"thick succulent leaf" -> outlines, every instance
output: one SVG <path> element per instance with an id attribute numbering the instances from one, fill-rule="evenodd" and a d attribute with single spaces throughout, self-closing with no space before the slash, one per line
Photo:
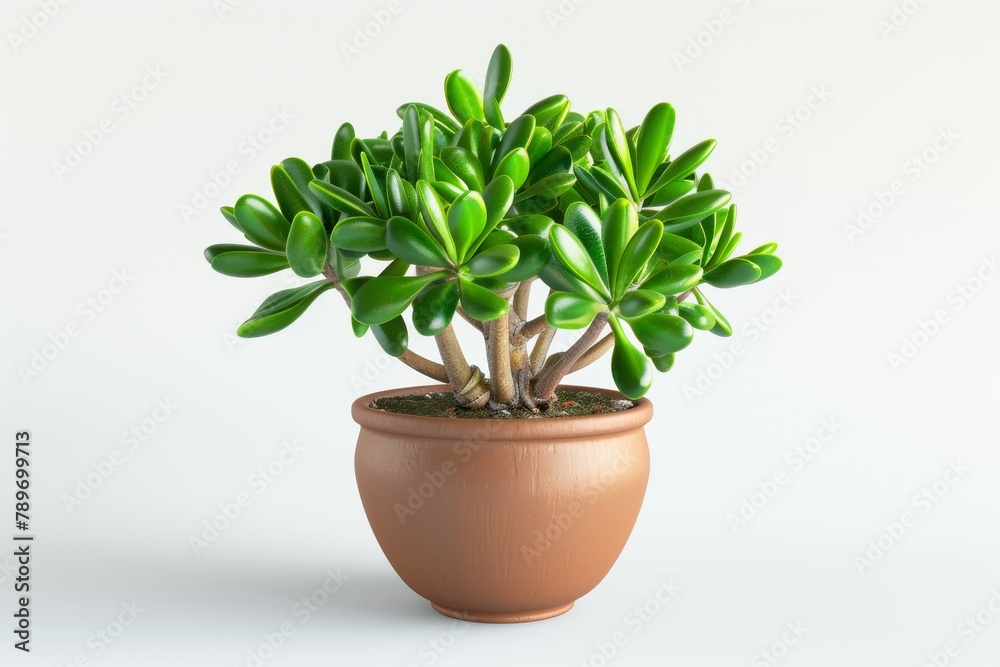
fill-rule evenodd
<path id="1" fill-rule="evenodd" d="M 448 221 L 450 233 L 455 243 L 457 256 L 457 264 L 464 261 L 470 248 L 485 228 L 487 215 L 485 204 L 480 194 L 475 191 L 467 191 L 456 198 L 448 211 Z"/>
<path id="2" fill-rule="evenodd" d="M 657 311 L 665 305 L 666 299 L 662 294 L 656 291 L 645 289 L 636 289 L 625 294 L 619 302 L 617 309 L 620 314 L 626 318 L 639 318 Z"/>
<path id="3" fill-rule="evenodd" d="M 754 263 L 746 259 L 736 258 L 723 263 L 706 273 L 703 277 L 703 281 L 715 287 L 722 288 L 731 288 L 749 284 L 757 281 L 761 276 L 761 269 Z"/>
<path id="4" fill-rule="evenodd" d="M 492 291 L 470 280 L 460 279 L 460 298 L 463 310 L 474 319 L 484 322 L 499 318 L 508 312 L 509 302 Z"/>
<path id="5" fill-rule="evenodd" d="M 484 88 L 484 100 L 494 100 L 498 103 L 502 102 L 506 93 L 512 74 L 512 58 L 509 50 L 505 45 L 501 44 L 494 49 L 487 71 Z M 496 128 L 500 125 L 490 121 Z"/>
<path id="6" fill-rule="evenodd" d="M 644 198 L 644 204 L 654 208 L 659 208 L 665 206 L 690 193 L 696 188 L 696 184 L 694 180 L 688 179 L 681 179 L 672 182 L 659 189 L 656 193 L 649 197 Z"/>
<path id="7" fill-rule="evenodd" d="M 412 276 L 381 276 L 373 278 L 360 287 L 355 294 L 352 301 L 352 313 L 360 322 L 371 325 L 381 325 L 400 315 L 427 285 L 448 275 L 439 271 L 424 275 Z"/>
<path id="8" fill-rule="evenodd" d="M 605 130 L 607 143 L 610 149 L 613 162 L 624 177 L 633 199 L 638 200 L 638 191 L 636 184 L 632 158 L 632 150 L 619 114 L 613 109 L 609 108 L 606 112 L 606 121 Z"/>
<path id="9" fill-rule="evenodd" d="M 359 216 L 375 217 L 376 213 L 365 202 L 341 187 L 318 180 L 313 180 L 309 186 L 322 202 L 339 211 L 348 215 Z"/>
<path id="10" fill-rule="evenodd" d="M 743 259 L 751 262 L 760 269 L 760 275 L 755 282 L 758 282 L 771 276 L 778 272 L 782 266 L 782 262 L 780 258 L 776 256 L 768 254 L 751 254 L 743 256 Z"/>
<path id="11" fill-rule="evenodd" d="M 257 277 L 271 274 L 289 267 L 288 259 L 282 254 L 249 246 L 242 246 L 243 249 L 218 252 L 210 259 L 212 269 L 224 275 L 236 277 Z M 206 252 L 206 256 L 210 253 Z"/>
<path id="12" fill-rule="evenodd" d="M 443 203 L 433 187 L 428 181 L 421 180 L 416 184 L 416 189 L 424 223 L 430 233 L 452 261 L 457 263 L 457 254 L 454 241 L 451 236 Z"/>
<path id="13" fill-rule="evenodd" d="M 409 185 L 400 175 L 395 169 L 389 169 L 386 176 L 386 197 L 389 211 L 392 216 L 401 216 L 407 218 L 413 218 L 415 212 L 411 207 L 410 199 L 407 195 L 406 185 Z"/>
<path id="14" fill-rule="evenodd" d="M 306 183 L 306 192 L 308 196 L 301 191 L 292 177 L 282 165 L 276 165 L 271 168 L 271 182 L 273 191 L 282 215 L 288 220 L 292 220 L 299 211 L 307 211 L 318 213 L 313 207 L 311 199 L 313 195 L 308 189 L 308 183 Z"/>
<path id="15" fill-rule="evenodd" d="M 449 146 L 442 149 L 441 154 L 441 160 L 450 171 L 463 181 L 468 188 L 482 192 L 485 186 L 485 180 L 481 165 L 477 157 L 467 149 L 456 146 Z"/>
<path id="16" fill-rule="evenodd" d="M 681 303 L 679 306 L 679 316 L 684 319 L 696 329 L 708 331 L 714 327 L 716 323 L 715 317 L 711 310 L 701 304 Z"/>
<path id="17" fill-rule="evenodd" d="M 428 104 L 420 103 L 403 104 L 396 109 L 397 116 L 402 120 L 408 106 L 414 106 L 420 111 L 425 112 L 431 116 L 435 124 L 444 132 L 446 136 L 453 136 L 460 132 L 462 128 L 453 118 L 443 111 Z"/>
<path id="18" fill-rule="evenodd" d="M 573 157 L 569 150 L 563 146 L 556 146 L 549 151 L 539 160 L 531 162 L 532 166 L 529 175 L 528 184 L 535 184 L 552 175 L 570 174 L 573 166 Z"/>
<path id="19" fill-rule="evenodd" d="M 567 207 L 565 211 L 563 225 L 580 240 L 601 276 L 602 281 L 606 284 L 610 283 L 606 258 L 601 236 L 602 232 L 602 223 L 600 218 L 591 207 L 581 202 L 576 202 Z"/>
<path id="20" fill-rule="evenodd" d="M 327 170 L 327 182 L 344 190 L 362 201 L 366 201 L 366 182 L 363 170 L 352 159 L 347 160 L 331 160 L 323 163 Z"/>
<path id="21" fill-rule="evenodd" d="M 241 252 L 245 251 L 264 252 L 259 246 L 254 246 L 242 244 L 216 244 L 205 248 L 204 255 L 209 264 L 218 256 L 224 253 L 231 252 Z"/>
<path id="22" fill-rule="evenodd" d="M 243 195 L 237 202 L 234 208 L 234 213 L 240 228 L 249 239 L 266 249 L 284 252 L 290 226 L 288 221 L 275 206 L 266 200 L 256 195 Z"/>
<path id="23" fill-rule="evenodd" d="M 709 139 L 698 144 L 675 158 L 648 189 L 643 193 L 644 197 L 651 195 L 667 184 L 687 177 L 706 161 L 713 151 L 717 143 L 714 139 Z"/>
<path id="24" fill-rule="evenodd" d="M 731 336 L 733 331 L 731 326 L 728 321 L 722 314 L 704 295 L 697 287 L 693 292 L 699 304 L 703 306 L 709 310 L 716 321 L 715 326 L 710 329 L 711 333 L 719 336 L 726 337 Z"/>
<path id="25" fill-rule="evenodd" d="M 609 276 L 611 280 L 609 285 L 614 291 L 616 279 L 624 250 L 629 241 L 638 229 L 638 220 L 637 213 L 634 207 L 627 199 L 619 198 L 612 203 L 605 212 L 602 222 L 602 238 Z"/>
<path id="26" fill-rule="evenodd" d="M 415 182 L 420 177 L 421 138 L 422 134 L 420 113 L 416 106 L 411 104 L 406 109 L 403 116 L 402 131 L 404 155 L 404 164 L 407 177 L 411 182 Z"/>
<path id="27" fill-rule="evenodd" d="M 458 282 L 453 279 L 432 284 L 426 289 L 414 300 L 412 310 L 412 320 L 414 327 L 421 335 L 432 336 L 441 332 L 450 324 L 456 311 L 460 293 Z"/>
<path id="28" fill-rule="evenodd" d="M 611 295 L 599 272 L 581 241 L 563 226 L 555 225 L 549 230 L 549 243 L 555 257 L 566 271 L 601 295 L 606 301 L 611 299 Z"/>
<path id="29" fill-rule="evenodd" d="M 645 193 L 658 166 L 666 159 L 675 124 L 676 116 L 674 108 L 669 103 L 659 103 L 651 108 L 643 122 L 637 138 L 636 155 L 636 185 L 640 193 Z"/>
<path id="30" fill-rule="evenodd" d="M 220 211 L 226 220 L 236 229 L 242 233 L 243 231 L 240 226 L 236 218 L 235 213 L 234 207 L 230 206 L 224 206 L 220 208 Z"/>
<path id="31" fill-rule="evenodd" d="M 585 159 L 589 152 L 592 146 L 592 141 L 590 136 L 582 135 L 571 138 L 561 145 L 570 151 L 573 162 L 577 163 Z"/>
<path id="32" fill-rule="evenodd" d="M 769 255 L 774 253 L 778 248 L 778 244 L 774 242 L 770 242 L 762 245 L 749 252 L 748 255 Z"/>
<path id="33" fill-rule="evenodd" d="M 383 187 L 372 168 L 368 157 L 366 153 L 362 153 L 360 158 L 367 183 L 367 188 L 371 195 L 379 218 L 386 219 L 392 215 L 389 210 L 388 203 Z"/>
<path id="34" fill-rule="evenodd" d="M 531 165 L 536 165 L 553 147 L 552 133 L 545 127 L 536 124 L 529 143 L 526 149 L 528 153 Z"/>
<path id="35" fill-rule="evenodd" d="M 397 257 L 413 265 L 436 267 L 447 267 L 452 265 L 452 261 L 447 257 L 443 248 L 425 231 L 421 227 L 409 220 L 400 216 L 394 216 L 387 221 L 386 228 L 386 244 L 389 250 Z"/>
<path id="36" fill-rule="evenodd" d="M 519 256 L 519 248 L 511 244 L 503 244 L 488 248 L 469 259 L 465 266 L 471 275 L 479 278 L 496 276 L 510 270 L 516 266 Z"/>
<path id="37" fill-rule="evenodd" d="M 512 231 L 519 236 L 527 234 L 537 235 L 547 239 L 549 229 L 555 223 L 550 217 L 539 214 L 525 214 L 503 219 L 504 227 Z"/>
<path id="38" fill-rule="evenodd" d="M 325 279 L 299 287 L 280 291 L 268 297 L 246 322 L 238 328 L 237 335 L 246 338 L 264 336 L 285 328 L 301 316 L 317 297 L 323 292 L 335 286 Z"/>
<path id="39" fill-rule="evenodd" d="M 515 204 L 529 200 L 533 198 L 544 199 L 554 202 L 564 193 L 573 187 L 576 181 L 576 177 L 571 173 L 555 173 L 537 182 L 516 195 L 514 199 Z"/>
<path id="40" fill-rule="evenodd" d="M 527 151 L 523 148 L 519 147 L 507 154 L 499 163 L 494 172 L 494 178 L 502 176 L 507 176 L 512 182 L 515 190 L 521 187 L 527 179 L 530 169 L 530 161 Z"/>
<path id="41" fill-rule="evenodd" d="M 614 280 L 614 296 L 619 299 L 633 283 L 640 274 L 653 255 L 660 241 L 663 228 L 662 223 L 657 220 L 651 220 L 642 224 L 628 242 L 619 263 L 617 275 Z"/>
<path id="42" fill-rule="evenodd" d="M 650 355 L 651 362 L 656 370 L 664 374 L 673 368 L 676 358 L 674 354 L 668 354 L 660 355 Z"/>
<path id="43" fill-rule="evenodd" d="M 455 70 L 448 75 L 445 80 L 445 95 L 448 107 L 452 114 L 460 123 L 465 124 L 469 119 L 485 120 L 483 99 L 482 94 L 478 86 L 467 73 L 460 70 Z"/>
<path id="44" fill-rule="evenodd" d="M 546 320 L 551 326 L 562 329 L 580 329 L 589 326 L 597 314 L 607 310 L 607 306 L 580 296 L 574 293 L 558 291 L 553 291 L 548 296 L 545 303 L 545 314 Z"/>
<path id="45" fill-rule="evenodd" d="M 663 354 L 680 352 L 692 342 L 694 333 L 690 324 L 683 317 L 667 314 L 653 314 L 630 321 L 630 325 L 637 338 L 646 347 Z"/>
<path id="46" fill-rule="evenodd" d="M 652 364 L 647 356 L 641 351 L 629 340 L 617 318 L 611 316 L 610 321 L 614 334 L 615 343 L 611 362 L 613 378 L 617 388 L 627 397 L 634 400 L 642 397 L 649 389 L 652 383 Z"/>
<path id="47" fill-rule="evenodd" d="M 603 167 L 599 166 L 594 166 L 588 170 L 599 191 L 612 200 L 623 199 L 631 201 L 631 196 L 627 186 L 620 181 L 616 176 L 612 174 Z M 575 172 L 585 171 L 578 168 Z"/>
<path id="48" fill-rule="evenodd" d="M 551 252 L 546 241 L 540 236 L 525 233 L 509 242 L 519 250 L 519 256 L 515 266 L 507 271 L 497 275 L 496 278 L 508 283 L 515 283 L 537 276 L 550 260 Z"/>
<path id="49" fill-rule="evenodd" d="M 684 257 L 699 257 L 703 249 L 698 244 L 684 237 L 671 233 L 665 232 L 662 236 L 657 252 L 657 256 L 668 262 L 675 262 Z"/>
<path id="50" fill-rule="evenodd" d="M 723 254 L 731 241 L 733 237 L 737 215 L 737 207 L 735 204 L 730 206 L 725 211 L 725 218 L 721 229 L 717 235 L 715 242 L 715 247 L 711 249 L 711 254 L 706 253 L 708 256 L 707 261 L 703 255 L 702 265 L 708 270 L 716 266 L 728 257 L 723 257 Z M 717 215 L 723 214 L 721 210 Z"/>
<path id="51" fill-rule="evenodd" d="M 728 204 L 731 199 L 731 193 L 721 190 L 710 190 L 693 194 L 682 198 L 668 205 L 653 217 L 664 222 L 665 231 L 675 231 L 694 225 L 703 217 L 713 214 Z"/>
<path id="52" fill-rule="evenodd" d="M 331 152 L 331 159 L 336 160 L 347 160 L 351 159 L 351 149 L 353 141 L 355 138 L 355 131 L 353 127 L 350 123 L 345 123 L 340 126 L 335 135 Z"/>
<path id="53" fill-rule="evenodd" d="M 286 253 L 289 265 L 295 273 L 301 277 L 308 278 L 320 275 L 326 263 L 328 247 L 328 240 L 325 227 L 321 219 L 310 211 L 301 211 L 296 215 L 291 224 L 286 246 Z"/>
<path id="54" fill-rule="evenodd" d="M 700 266 L 688 264 L 670 264 L 655 273 L 643 283 L 642 288 L 656 291 L 667 296 L 680 294 L 697 286 L 702 279 L 703 271 Z"/>
<path id="55" fill-rule="evenodd" d="M 386 249 L 386 221 L 378 218 L 358 216 L 343 219 L 336 225 L 331 235 L 331 241 L 336 248 L 368 253 Z"/>
<path id="56" fill-rule="evenodd" d="M 371 326 L 372 333 L 376 340 L 385 352 L 393 357 L 397 357 L 403 354 L 406 350 L 408 346 L 408 333 L 405 322 L 402 316 L 398 316 L 381 325 L 375 325 Z"/>
<path id="57" fill-rule="evenodd" d="M 568 113 L 570 108 L 570 100 L 564 95 L 558 94 L 546 98 L 537 102 L 524 111 L 524 114 L 529 114 L 535 117 L 538 125 L 543 125 L 551 130 L 560 126 Z"/>

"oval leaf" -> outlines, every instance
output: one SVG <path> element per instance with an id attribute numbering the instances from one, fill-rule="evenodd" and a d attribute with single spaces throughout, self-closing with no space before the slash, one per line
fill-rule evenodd
<path id="1" fill-rule="evenodd" d="M 301 277 L 309 278 L 320 274 L 326 263 L 328 246 L 326 230 L 320 218 L 310 211 L 302 211 L 297 214 L 292 222 L 286 245 L 286 252 L 289 264 L 293 271 Z"/>

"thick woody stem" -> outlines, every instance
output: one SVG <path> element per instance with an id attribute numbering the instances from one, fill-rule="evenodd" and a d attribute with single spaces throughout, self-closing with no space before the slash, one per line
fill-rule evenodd
<path id="1" fill-rule="evenodd" d="M 510 343 L 510 314 L 505 314 L 499 318 L 485 323 L 487 341 L 487 354 L 490 378 L 491 404 L 503 406 L 512 405 L 516 399 L 515 387 L 511 368 Z"/>
<path id="2" fill-rule="evenodd" d="M 572 367 L 569 372 L 575 372 L 591 364 L 613 348 L 614 344 L 614 335 L 609 333 L 588 349 L 581 356 Z"/>
<path id="3" fill-rule="evenodd" d="M 553 326 L 548 326 L 539 334 L 531 353 L 530 360 L 532 371 L 536 374 L 540 372 L 546 359 L 551 344 L 556 334 L 556 330 Z"/>
<path id="4" fill-rule="evenodd" d="M 513 298 L 513 311 L 517 316 L 517 321 L 523 321 L 527 319 L 527 315 L 530 297 L 531 287 L 535 279 L 534 277 L 519 284 Z"/>
<path id="5" fill-rule="evenodd" d="M 450 325 L 434 336 L 438 348 L 458 405 L 462 407 L 473 409 L 483 407 L 488 401 L 490 397 L 490 390 L 489 385 L 482 373 L 477 367 L 469 365 L 459 344 L 453 329 Z"/>
<path id="6" fill-rule="evenodd" d="M 555 398 L 555 390 L 563 379 L 571 370 L 576 363 L 597 340 L 607 324 L 608 318 L 608 312 L 602 312 L 597 315 L 581 337 L 552 364 L 546 364 L 533 386 L 533 396 L 536 403 L 542 407 L 547 407 Z"/>

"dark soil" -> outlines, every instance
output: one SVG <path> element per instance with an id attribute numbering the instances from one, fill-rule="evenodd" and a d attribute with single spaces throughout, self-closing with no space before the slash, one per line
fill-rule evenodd
<path id="1" fill-rule="evenodd" d="M 369 406 L 375 409 L 402 414 L 461 419 L 532 419 L 589 415 L 619 412 L 634 407 L 634 403 L 628 400 L 618 399 L 596 393 L 558 389 L 556 395 L 558 400 L 546 411 L 534 413 L 524 407 L 511 410 L 493 410 L 486 408 L 471 410 L 456 407 L 453 395 L 447 392 L 437 392 L 424 394 L 383 397 L 372 402 Z"/>

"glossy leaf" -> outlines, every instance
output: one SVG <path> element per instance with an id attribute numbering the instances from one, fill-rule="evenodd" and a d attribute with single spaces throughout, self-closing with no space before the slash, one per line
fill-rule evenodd
<path id="1" fill-rule="evenodd" d="M 598 271 L 604 284 L 610 283 L 606 258 L 601 236 L 602 230 L 601 220 L 591 207 L 583 203 L 578 202 L 566 207 L 563 224 L 570 231 L 580 240 Z"/>
<path id="2" fill-rule="evenodd" d="M 614 294 L 617 299 L 630 287 L 653 255 L 660 241 L 663 229 L 662 224 L 656 220 L 651 220 L 642 224 L 628 242 L 620 260 L 617 275 L 614 281 Z"/>
<path id="3" fill-rule="evenodd" d="M 503 100 L 512 77 L 512 58 L 509 50 L 505 45 L 499 44 L 493 52 L 487 71 L 484 88 L 484 100 L 495 100 L 500 104 Z M 495 127 L 500 125 L 491 121 Z"/>
<path id="4" fill-rule="evenodd" d="M 731 194 L 723 190 L 710 190 L 693 194 L 682 198 L 668 205 L 653 217 L 664 222 L 666 231 L 675 231 L 697 223 L 700 218 L 714 213 L 728 204 L 731 199 Z"/>
<path id="5" fill-rule="evenodd" d="M 671 233 L 665 232 L 662 236 L 657 252 L 658 257 L 668 262 L 674 262 L 684 257 L 697 257 L 701 255 L 702 249 L 698 244 L 686 238 Z"/>
<path id="6" fill-rule="evenodd" d="M 553 291 L 548 296 L 545 303 L 545 314 L 546 320 L 551 326 L 562 329 L 580 329 L 589 326 L 597 314 L 607 310 L 607 305 L 584 298 L 573 293 L 558 291 Z"/>
<path id="7" fill-rule="evenodd" d="M 376 340 L 385 352 L 393 357 L 397 357 L 403 354 L 406 350 L 408 346 L 408 333 L 405 322 L 400 315 L 381 325 L 375 325 L 371 326 L 372 333 Z"/>
<path id="8" fill-rule="evenodd" d="M 523 148 L 516 148 L 500 161 L 494 173 L 494 178 L 505 176 L 509 178 L 512 182 L 515 190 L 521 187 L 527 179 L 530 168 L 530 163 L 527 151 Z"/>
<path id="9" fill-rule="evenodd" d="M 290 226 L 288 220 L 270 202 L 256 195 L 244 195 L 239 199 L 234 207 L 234 213 L 241 229 L 250 240 L 264 248 L 277 251 L 284 252 Z"/>
<path id="10" fill-rule="evenodd" d="M 748 253 L 748 255 L 769 255 L 774 253 L 778 248 L 778 244 L 773 242 L 767 243 L 756 248 Z"/>
<path id="11" fill-rule="evenodd" d="M 629 141 L 619 114 L 613 109 L 609 108 L 606 112 L 606 122 L 605 129 L 607 142 L 610 149 L 613 162 L 624 177 L 633 199 L 638 199 L 638 194 L 632 160 L 632 154 Z"/>
<path id="12" fill-rule="evenodd" d="M 672 105 L 665 103 L 661 103 L 652 107 L 646 116 L 641 126 L 636 143 L 636 184 L 639 192 L 644 194 L 649 185 L 656 169 L 666 159 L 668 149 L 673 133 L 676 117 L 675 111 Z"/>
<path id="13" fill-rule="evenodd" d="M 360 158 L 367 183 L 367 188 L 372 197 L 378 216 L 383 219 L 387 219 L 391 215 L 383 186 L 379 181 L 369 161 L 367 154 L 362 153 Z"/>
<path id="14" fill-rule="evenodd" d="M 340 187 L 317 180 L 310 182 L 310 187 L 320 200 L 335 209 L 348 215 L 375 217 L 376 213 L 364 202 L 354 195 Z"/>
<path id="15" fill-rule="evenodd" d="M 447 218 L 442 201 L 432 186 L 428 181 L 421 180 L 415 185 L 424 224 L 431 234 L 453 262 L 457 262 L 457 254 L 455 244 L 449 231 Z"/>
<path id="16" fill-rule="evenodd" d="M 601 277 L 599 272 L 580 240 L 563 226 L 555 225 L 549 230 L 549 243 L 554 255 L 565 270 L 576 278 L 590 287 L 605 299 L 610 300 L 611 296 Z"/>
<path id="17" fill-rule="evenodd" d="M 679 316 L 683 318 L 696 329 L 703 330 L 711 330 L 715 325 L 716 321 L 714 315 L 711 310 L 699 304 L 681 303 L 679 306 Z"/>
<path id="18" fill-rule="evenodd" d="M 386 196 L 388 208 L 391 215 L 412 218 L 414 212 L 411 208 L 405 187 L 408 183 L 404 181 L 398 172 L 394 169 L 389 169 L 386 178 Z"/>
<path id="19" fill-rule="evenodd" d="M 460 123 L 465 124 L 469 119 L 485 120 L 483 98 L 478 86 L 467 73 L 460 70 L 455 70 L 448 75 L 445 80 L 445 94 L 448 107 L 452 114 Z"/>
<path id="20" fill-rule="evenodd" d="M 220 211 L 224 217 L 234 228 L 243 233 L 243 231 L 240 226 L 236 218 L 235 213 L 234 207 L 228 206 L 220 207 Z"/>
<path id="21" fill-rule="evenodd" d="M 455 199 L 448 212 L 448 221 L 450 233 L 454 241 L 457 255 L 456 262 L 460 263 L 464 261 L 471 246 L 485 228 L 487 215 L 485 204 L 480 193 L 473 191 L 467 191 Z"/>
<path id="22" fill-rule="evenodd" d="M 667 184 L 687 177 L 706 161 L 713 151 L 717 143 L 713 138 L 700 143 L 676 157 L 660 175 L 654 183 L 643 195 L 644 197 L 654 193 Z"/>
<path id="23" fill-rule="evenodd" d="M 321 219 L 310 211 L 301 211 L 295 217 L 292 222 L 286 245 L 286 253 L 289 265 L 295 273 L 301 277 L 307 278 L 319 275 L 322 271 L 326 263 L 328 244 L 326 229 Z"/>
<path id="24" fill-rule="evenodd" d="M 258 337 L 270 334 L 285 328 L 301 316 L 320 294 L 335 286 L 325 279 L 299 287 L 280 291 L 267 298 L 248 320 L 238 328 L 237 335 L 244 338 Z"/>
<path id="25" fill-rule="evenodd" d="M 651 355 L 650 358 L 653 365 L 656 370 L 664 374 L 673 368 L 676 358 L 674 354 L 665 354 L 663 355 Z"/>
<path id="26" fill-rule="evenodd" d="M 668 296 L 680 294 L 697 286 L 702 279 L 703 271 L 700 266 L 685 264 L 670 264 L 655 273 L 642 284 L 643 289 L 651 289 Z"/>
<path id="27" fill-rule="evenodd" d="M 509 302 L 490 290 L 471 281 L 462 279 L 460 283 L 460 298 L 463 310 L 474 319 L 484 322 L 496 319 L 507 313 L 509 308 Z"/>
<path id="28" fill-rule="evenodd" d="M 481 165 L 477 157 L 468 150 L 457 146 L 450 146 L 442 149 L 441 154 L 441 159 L 448 169 L 464 182 L 468 188 L 482 192 L 485 186 L 485 180 Z"/>
<path id="29" fill-rule="evenodd" d="M 430 115 L 436 125 L 444 131 L 447 136 L 455 136 L 463 127 L 447 114 L 441 110 L 428 104 L 422 103 L 411 103 L 402 105 L 396 109 L 397 116 L 402 119 L 408 106 L 414 106 L 420 111 L 424 112 Z"/>
<path id="30" fill-rule="evenodd" d="M 292 220 L 299 211 L 308 211 L 316 213 L 309 198 L 299 190 L 298 186 L 282 165 L 276 165 L 271 168 L 271 179 L 272 189 L 283 217 L 287 220 Z M 311 195 L 306 185 L 306 191 Z"/>
<path id="31" fill-rule="evenodd" d="M 614 290 L 619 267 L 624 250 L 629 241 L 638 229 L 638 221 L 636 209 L 625 198 L 620 198 L 610 205 L 604 215 L 602 222 L 602 237 L 609 276 L 611 280 L 609 287 Z"/>
<path id="32" fill-rule="evenodd" d="M 503 244 L 491 247 L 479 253 L 468 261 L 465 266 L 470 274 L 476 277 L 490 277 L 505 273 L 516 266 L 519 256 L 518 247 L 511 244 Z"/>
<path id="33" fill-rule="evenodd" d="M 613 378 L 617 388 L 627 397 L 634 400 L 642 397 L 650 389 L 652 382 L 652 364 L 646 355 L 636 347 L 628 338 L 617 319 L 613 317 L 609 319 L 614 335 L 615 342 L 611 362 Z"/>
<path id="34" fill-rule="evenodd" d="M 545 240 L 540 236 L 525 233 L 510 241 L 511 245 L 517 247 L 519 254 L 516 265 L 507 271 L 495 276 L 499 280 L 510 283 L 519 282 L 537 276 L 551 258 L 551 253 Z"/>
<path id="35" fill-rule="evenodd" d="M 655 312 L 664 306 L 666 299 L 661 293 L 652 290 L 644 289 L 638 289 L 626 293 L 619 302 L 618 307 L 618 311 L 624 318 L 638 318 Z"/>
<path id="36" fill-rule="evenodd" d="M 531 162 L 528 183 L 532 184 L 537 183 L 552 175 L 568 175 L 572 171 L 573 163 L 573 158 L 569 150 L 563 146 L 556 146 L 549 151 L 539 160 Z"/>
<path id="37" fill-rule="evenodd" d="M 570 100 L 564 95 L 558 94 L 546 98 L 537 102 L 524 111 L 524 114 L 528 114 L 533 115 L 539 125 L 543 125 L 550 129 L 558 127 L 566 116 L 570 108 Z"/>
<path id="38" fill-rule="evenodd" d="M 728 321 L 722 314 L 703 294 L 699 289 L 695 288 L 693 292 L 699 304 L 707 308 L 712 314 L 716 321 L 715 325 L 710 331 L 714 334 L 720 336 L 727 337 L 732 335 L 732 328 Z"/>
<path id="39" fill-rule="evenodd" d="M 337 223 L 331 236 L 331 241 L 335 247 L 339 248 L 367 253 L 386 249 L 386 221 L 378 218 L 357 216 L 343 219 Z"/>
<path id="40" fill-rule="evenodd" d="M 679 352 L 688 346 L 693 340 L 693 330 L 690 324 L 682 317 L 668 314 L 652 314 L 645 317 L 630 321 L 630 325 L 637 338 L 644 346 L 663 354 Z"/>
<path id="41" fill-rule="evenodd" d="M 705 274 L 703 280 L 714 287 L 723 288 L 737 287 L 755 282 L 761 277 L 761 269 L 754 263 L 745 259 L 738 258 L 726 261 Z"/>
<path id="42" fill-rule="evenodd" d="M 222 274 L 234 277 L 257 277 L 271 274 L 289 267 L 288 259 L 282 254 L 249 246 L 237 246 L 238 250 L 231 249 L 221 252 L 211 253 L 215 255 L 210 259 L 212 269 Z M 210 253 L 206 252 L 206 257 Z"/>
<path id="43" fill-rule="evenodd" d="M 444 272 L 439 271 L 417 276 L 389 276 L 372 278 L 357 290 L 352 301 L 352 313 L 360 322 L 371 325 L 381 325 L 400 315 L 427 285 L 445 276 Z"/>
<path id="44" fill-rule="evenodd" d="M 533 198 L 546 198 L 554 202 L 561 195 L 573 187 L 576 181 L 575 176 L 571 173 L 557 173 L 545 178 L 519 193 L 515 196 L 514 201 L 516 203 L 522 202 Z"/>
<path id="45" fill-rule="evenodd" d="M 347 160 L 351 159 L 351 151 L 352 143 L 355 138 L 355 131 L 353 127 L 350 123 L 345 123 L 340 126 L 335 135 L 331 153 L 331 159 L 336 160 Z"/>
<path id="46" fill-rule="evenodd" d="M 421 335 L 432 336 L 441 332 L 451 323 L 459 300 L 459 284 L 454 280 L 437 282 L 431 285 L 420 294 L 413 302 L 412 320 L 414 327 Z"/>
<path id="47" fill-rule="evenodd" d="M 408 219 L 398 216 L 394 216 L 387 221 L 386 228 L 386 244 L 389 250 L 397 257 L 413 265 L 436 267 L 449 267 L 452 263 L 438 243 L 425 231 L 419 226 Z"/>
<path id="48" fill-rule="evenodd" d="M 771 276 L 778 272 L 782 266 L 782 260 L 776 256 L 768 254 L 750 254 L 743 257 L 744 260 L 751 262 L 760 269 L 760 275 L 755 282 L 758 282 Z"/>

